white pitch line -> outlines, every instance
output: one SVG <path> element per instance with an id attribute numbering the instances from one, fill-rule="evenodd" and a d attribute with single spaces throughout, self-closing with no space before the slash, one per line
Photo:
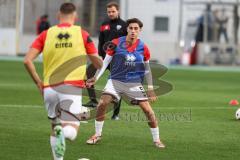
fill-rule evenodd
<path id="1" fill-rule="evenodd" d="M 10 104 L 0 104 L 0 107 L 16 108 L 43 108 L 43 106 L 39 105 L 24 105 Z"/>
<path id="2" fill-rule="evenodd" d="M 198 65 L 200 66 L 165 66 L 169 69 L 180 70 L 191 70 L 195 71 L 193 70 L 200 71 L 215 72 L 240 72 L 239 67 L 237 66 L 204 66 Z"/>
<path id="3" fill-rule="evenodd" d="M 230 107 L 155 107 L 152 109 L 157 110 L 170 110 L 174 109 L 179 110 L 187 110 L 192 109 L 190 110 L 200 109 L 204 110 L 217 109 L 228 109 L 230 110 L 235 109 L 233 110 L 237 109 L 237 107 L 239 108 L 239 106 L 229 106 Z M 44 108 L 44 105 L 26 105 L 10 104 L 0 104 L 0 107 L 18 108 Z M 127 109 L 131 109 L 135 110 L 140 109 L 133 106 L 122 106 L 123 108 L 127 107 Z"/>
<path id="4" fill-rule="evenodd" d="M 161 109 L 207 109 L 205 110 L 212 109 L 236 109 L 233 107 L 185 107 L 181 108 L 177 107 L 166 107 L 164 108 L 158 108 Z"/>
<path id="5" fill-rule="evenodd" d="M 18 56 L 0 56 L 0 61 L 11 61 L 9 62 L 13 61 L 18 62 L 23 62 L 24 58 L 22 55 L 22 57 Z M 39 57 L 34 61 L 39 63 L 40 62 L 42 62 L 42 61 L 41 57 Z"/>
<path id="6" fill-rule="evenodd" d="M 237 107 L 240 108 L 240 106 L 236 106 L 222 107 L 160 107 L 162 106 L 158 107 L 154 106 L 153 109 L 156 110 L 166 110 L 170 109 L 168 110 L 177 109 L 185 109 L 183 110 L 192 109 L 190 110 L 194 109 L 192 110 L 197 109 L 207 110 L 214 109 L 237 109 Z M 136 109 L 139 109 L 134 106 L 128 106 L 128 109 L 138 110 Z M 127 107 L 125 106 L 124 106 L 122 107 Z"/>

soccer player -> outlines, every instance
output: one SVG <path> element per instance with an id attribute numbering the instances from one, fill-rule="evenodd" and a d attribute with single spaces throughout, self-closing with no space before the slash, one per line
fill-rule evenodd
<path id="1" fill-rule="evenodd" d="M 128 97 L 133 104 L 138 104 L 145 114 L 148 120 L 148 124 L 149 124 L 155 146 L 159 148 L 165 148 L 165 145 L 160 141 L 158 124 L 154 113 L 148 100 L 152 101 L 156 101 L 157 98 L 153 90 L 152 77 L 150 68 L 149 63 L 150 55 L 148 47 L 138 38 L 140 32 L 143 26 L 142 22 L 136 18 L 131 19 L 127 20 L 127 26 L 128 35 L 115 39 L 112 41 L 114 45 L 111 45 L 108 50 L 101 69 L 96 72 L 95 76 L 87 81 L 87 85 L 91 85 L 95 83 L 103 73 L 107 66 L 111 61 L 112 67 L 111 72 L 109 78 L 101 96 L 97 109 L 95 125 L 95 133 L 88 141 L 87 139 L 87 144 L 95 144 L 101 140 L 102 132 L 104 121 L 106 109 L 111 102 L 118 101 L 122 95 L 123 96 Z M 148 85 L 148 89 L 147 94 L 144 90 L 142 82 L 145 76 Z"/>
<path id="2" fill-rule="evenodd" d="M 99 55 L 104 59 L 106 55 L 105 49 L 106 50 L 107 43 L 112 41 L 113 39 L 127 35 L 127 26 L 125 21 L 120 18 L 119 11 L 119 5 L 115 2 L 109 2 L 106 6 L 108 18 L 101 24 L 100 30 L 98 47 Z M 89 96 L 91 101 L 86 104 L 86 106 L 91 106 L 93 107 L 97 105 L 96 95 L 95 94 L 93 89 L 88 89 Z M 121 99 L 119 102 L 114 105 L 114 111 L 112 117 L 113 120 L 118 120 L 119 118 L 118 116 L 120 111 Z M 96 71 L 97 70 L 89 66 L 88 71 L 88 78 L 92 78 L 95 73 Z M 110 70 L 110 65 L 106 68 Z M 94 88 L 93 85 L 92 88 Z"/>
<path id="3" fill-rule="evenodd" d="M 24 63 L 27 70 L 43 96 L 48 116 L 51 121 L 52 129 L 52 133 L 50 137 L 50 142 L 54 160 L 63 160 L 65 149 L 65 139 L 74 140 L 77 136 L 77 132 L 80 124 L 79 119 L 75 118 L 77 115 L 81 114 L 84 109 L 82 105 L 82 88 L 86 85 L 84 80 L 86 73 L 86 56 L 88 56 L 90 60 L 96 68 L 101 68 L 102 64 L 102 59 L 97 55 L 97 50 L 88 33 L 79 27 L 81 26 L 74 25 L 77 14 L 75 5 L 71 3 L 63 3 L 61 6 L 58 14 L 59 24 L 50 28 L 46 31 L 43 31 L 35 40 L 32 44 L 30 49 L 25 57 Z M 36 71 L 33 61 L 43 51 L 43 82 Z M 68 118 L 61 118 L 64 114 Z"/>

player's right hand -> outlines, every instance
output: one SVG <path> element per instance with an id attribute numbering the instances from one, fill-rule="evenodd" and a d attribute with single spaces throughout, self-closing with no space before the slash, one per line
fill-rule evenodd
<path id="1" fill-rule="evenodd" d="M 43 96 L 43 86 L 42 82 L 38 82 L 37 85 L 38 88 L 42 96 Z"/>
<path id="2" fill-rule="evenodd" d="M 148 90 L 147 93 L 148 97 L 150 102 L 155 102 L 157 99 L 157 97 L 154 91 L 155 90 L 150 89 L 152 90 Z"/>
<path id="3" fill-rule="evenodd" d="M 89 88 L 95 84 L 96 82 L 96 78 L 94 77 L 89 79 L 86 81 L 86 87 Z"/>

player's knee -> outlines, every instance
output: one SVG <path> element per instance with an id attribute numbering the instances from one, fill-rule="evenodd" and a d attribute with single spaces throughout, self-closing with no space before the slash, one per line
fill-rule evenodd
<path id="1" fill-rule="evenodd" d="M 154 114 L 154 110 L 153 112 L 152 108 L 145 108 L 144 111 L 145 113 L 150 114 Z"/>
<path id="2" fill-rule="evenodd" d="M 63 128 L 64 137 L 72 141 L 76 139 L 77 135 L 77 130 L 73 127 L 69 125 L 64 127 Z"/>
<path id="3" fill-rule="evenodd" d="M 153 111 L 148 111 L 144 113 L 147 115 L 147 116 L 149 120 L 154 121 L 155 121 L 156 117 Z"/>
<path id="4" fill-rule="evenodd" d="M 146 109 L 148 110 L 144 110 L 144 113 L 149 116 L 153 115 L 154 114 L 152 110 Z"/>

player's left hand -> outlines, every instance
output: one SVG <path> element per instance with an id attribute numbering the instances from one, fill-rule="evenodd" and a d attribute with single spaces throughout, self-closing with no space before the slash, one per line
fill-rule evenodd
<path id="1" fill-rule="evenodd" d="M 153 102 L 157 100 L 157 97 L 154 91 L 154 90 L 151 89 L 147 91 L 148 99 L 149 97 L 150 102 Z"/>

